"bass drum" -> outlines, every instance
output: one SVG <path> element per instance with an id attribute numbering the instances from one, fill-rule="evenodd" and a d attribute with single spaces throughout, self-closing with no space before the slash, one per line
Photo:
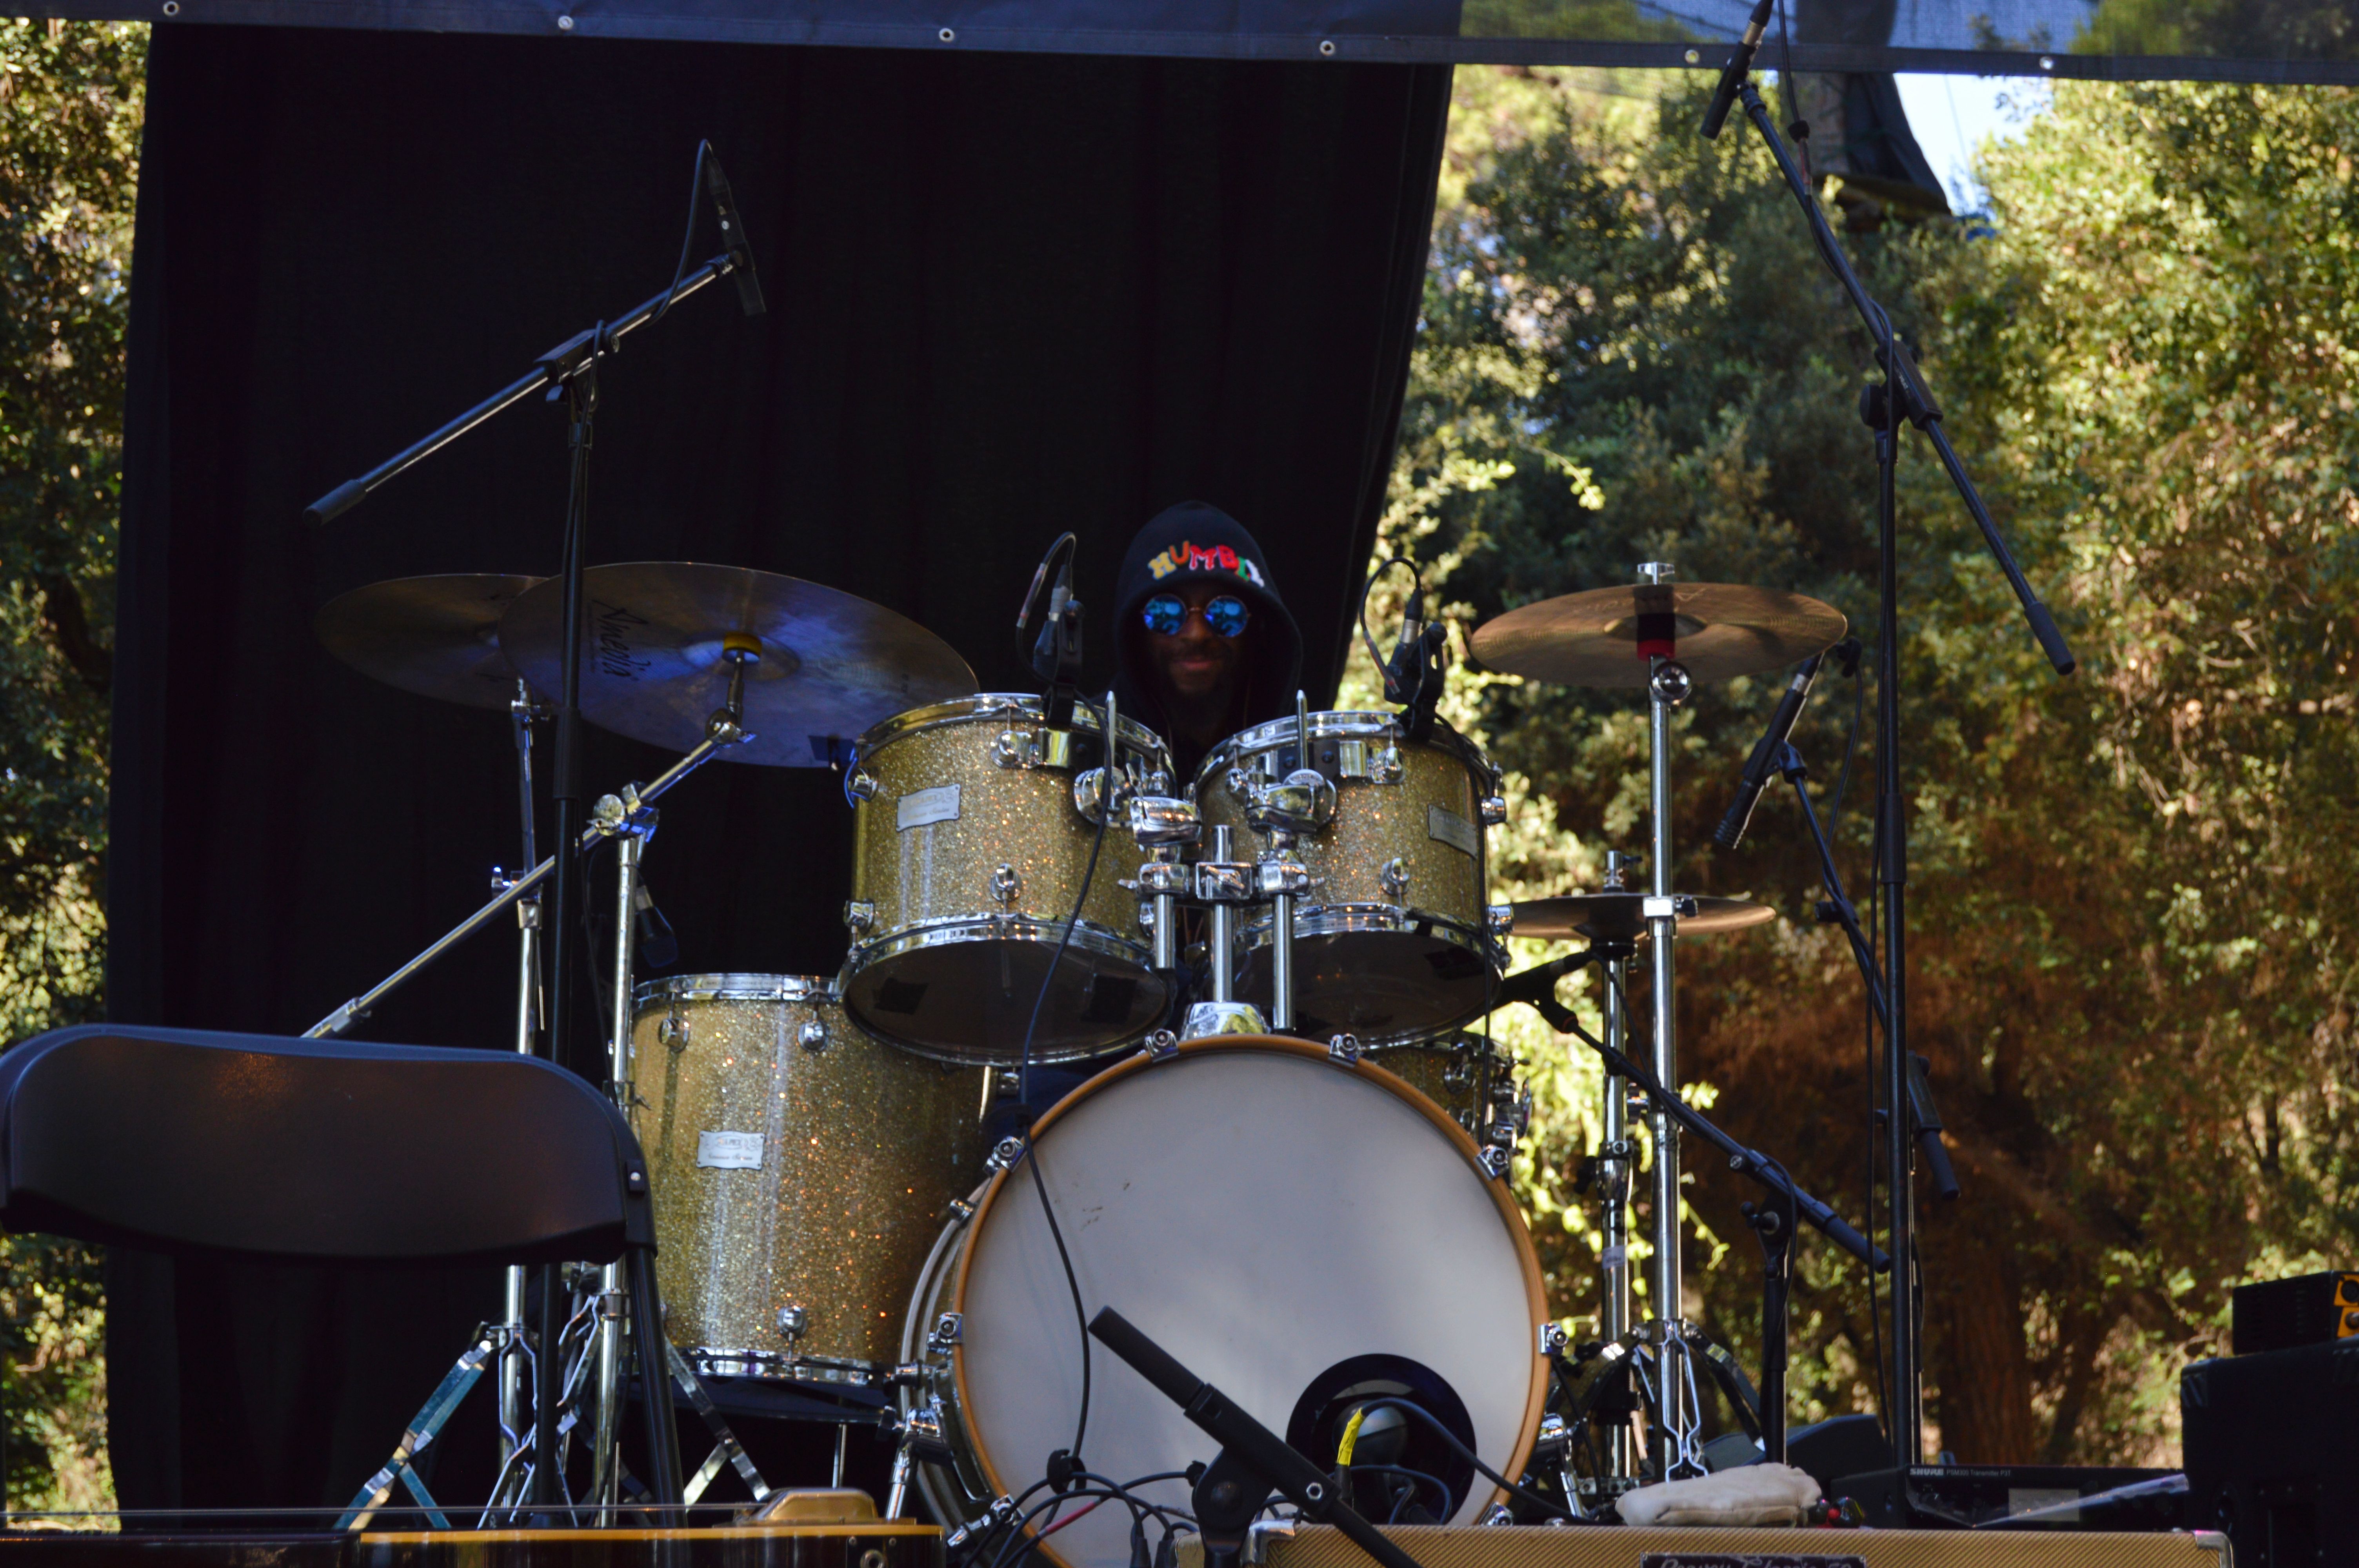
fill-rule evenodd
<path id="1" fill-rule="evenodd" d="M 1503 1475 L 1521 1475 L 1541 1419 L 1549 1370 L 1538 1345 L 1547 1310 L 1537 1256 L 1506 1183 L 1487 1176 L 1466 1132 L 1387 1071 L 1299 1040 L 1229 1035 L 1135 1056 L 1073 1091 L 1038 1123 L 1032 1157 L 1046 1182 L 1087 1314 L 1110 1305 L 1299 1450 L 1331 1465 L 1355 1401 L 1389 1395 L 1415 1400 Z M 994 1175 L 937 1241 L 905 1325 L 901 1359 L 925 1367 L 925 1381 L 901 1396 L 918 1431 L 938 1424 L 953 1463 L 920 1465 L 916 1485 L 931 1514 L 946 1526 L 971 1519 L 1040 1478 L 1051 1453 L 1075 1444 L 1085 1343 L 1031 1172 L 1019 1165 Z M 1103 1348 L 1093 1346 L 1085 1456 L 1092 1472 L 1125 1482 L 1213 1459 L 1216 1446 L 1168 1400 Z M 1070 1519 L 1038 1550 L 1064 1568 L 1128 1568 L 1131 1514 L 1117 1505 Z M 1499 1491 L 1414 1423 L 1397 1464 L 1435 1476 L 1451 1488 L 1447 1523 L 1477 1522 Z M 1142 1500 L 1186 1510 L 1190 1487 L 1177 1477 L 1136 1487 Z"/>

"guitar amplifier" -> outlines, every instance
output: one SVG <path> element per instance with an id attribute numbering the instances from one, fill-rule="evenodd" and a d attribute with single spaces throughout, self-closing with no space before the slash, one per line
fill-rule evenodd
<path id="1" fill-rule="evenodd" d="M 2330 1271 L 2237 1286 L 2232 1292 L 2232 1347 L 2236 1356 L 2286 1349 L 2359 1336 L 2359 1272 Z"/>
<path id="2" fill-rule="evenodd" d="M 2217 1534 L 1835 1530 L 1746 1528 L 1511 1527 L 1394 1526 L 1384 1532 L 1424 1568 L 2231 1568 L 2226 1542 Z M 1263 1568 L 1370 1568 L 1368 1556 L 1332 1526 L 1264 1527 L 1256 1528 L 1246 1556 Z M 1180 1568 L 1201 1568 L 1201 1544 L 1191 1535 L 1180 1547 Z"/>

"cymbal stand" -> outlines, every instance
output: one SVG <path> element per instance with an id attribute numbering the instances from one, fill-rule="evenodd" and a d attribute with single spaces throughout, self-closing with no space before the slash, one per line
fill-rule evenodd
<path id="1" fill-rule="evenodd" d="M 616 840 L 615 925 L 612 957 L 613 1016 L 610 1041 L 610 1092 L 636 1131 L 635 1098 L 631 1078 L 631 1036 L 636 906 L 642 855 L 657 827 L 657 814 L 648 810 L 637 823 L 625 822 Z M 596 1329 L 596 1398 L 592 1448 L 592 1503 L 604 1505 L 619 1501 L 619 1418 L 621 1405 L 623 1344 L 627 1307 L 624 1270 L 611 1262 L 601 1270 Z M 648 1346 L 641 1346 L 642 1375 L 661 1381 L 665 1376 Z M 625 812 L 622 801 L 608 795 L 598 803 L 598 815 Z"/>
<path id="2" fill-rule="evenodd" d="M 1633 1303 L 1628 1255 L 1628 1203 L 1636 1147 L 1631 1137 L 1629 1098 L 1634 1086 L 1610 1070 L 1605 1074 L 1601 1143 L 1594 1168 L 1600 1207 L 1600 1339 L 1618 1343 L 1633 1327 Z M 1627 1050 L 1626 974 L 1632 945 L 1594 943 L 1605 957 L 1608 980 L 1602 1004 L 1606 1041 L 1618 1051 Z M 1610 1429 L 1603 1466 L 1606 1478 L 1627 1479 L 1636 1476 L 1636 1458 L 1632 1432 L 1626 1419 Z M 1603 888 L 1620 892 L 1634 857 L 1608 850 Z"/>
<path id="3" fill-rule="evenodd" d="M 511 1264 L 505 1272 L 504 1319 L 498 1332 L 498 1417 L 502 1466 L 515 1460 L 523 1416 L 522 1384 L 527 1281 L 524 1268 Z M 540 1010 L 539 899 L 521 896 L 516 903 L 519 935 L 515 1048 L 519 1054 L 535 1055 Z M 522 860 L 527 867 L 538 861 L 532 760 L 532 724 L 538 708 L 528 686 L 519 678 L 509 710 L 517 757 Z M 505 891 L 507 880 L 495 868 L 495 891 Z"/>
<path id="4" fill-rule="evenodd" d="M 1676 575 L 1670 563 L 1650 562 L 1637 568 L 1640 583 L 1662 589 L 1660 608 L 1651 608 L 1641 590 L 1636 650 L 1649 660 L 1650 897 L 1644 908 L 1649 942 L 1652 1003 L 1651 1071 L 1658 1083 L 1677 1085 L 1673 949 L 1677 923 L 1672 898 L 1671 784 L 1672 715 L 1692 690 L 1692 677 L 1675 658 L 1677 621 L 1669 589 Z M 1653 1473 L 1659 1480 L 1705 1474 L 1701 1440 L 1701 1409 L 1686 1325 L 1680 1316 L 1682 1285 L 1679 1124 L 1658 1102 L 1651 1108 L 1651 1339 L 1658 1355 L 1659 1421 L 1648 1428 Z"/>

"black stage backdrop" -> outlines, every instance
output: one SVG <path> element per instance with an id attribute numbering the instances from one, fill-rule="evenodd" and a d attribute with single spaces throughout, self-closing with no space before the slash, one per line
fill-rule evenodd
<path id="1" fill-rule="evenodd" d="M 298 522 L 302 504 L 522 373 L 544 348 L 661 288 L 676 259 L 696 140 L 712 137 L 742 200 L 772 312 L 748 322 L 724 284 L 632 338 L 605 373 L 589 530 L 592 562 L 693 558 L 790 573 L 878 600 L 946 636 L 989 687 L 1020 680 L 1010 625 L 1036 557 L 1057 531 L 1077 529 L 1100 681 L 1106 651 L 1095 623 L 1126 535 L 1157 508 L 1192 496 L 1227 508 L 1258 532 L 1305 630 L 1313 705 L 1331 692 L 1383 490 L 1415 321 L 1449 68 L 963 54 L 158 26 L 135 267 L 109 896 L 112 1015 L 123 1022 L 298 1033 L 474 907 L 517 846 L 506 719 L 377 687 L 323 655 L 310 629 L 315 607 L 351 586 L 410 573 L 554 570 L 566 470 L 560 414 L 535 404 L 514 409 L 322 531 Z M 321 1505 L 348 1498 L 496 1300 L 495 1277 L 236 1267 L 116 1254 L 109 1269 L 112 1454 L 124 1506 Z M 666 800 L 647 870 L 680 938 L 679 969 L 828 973 L 841 961 L 850 826 L 833 773 L 716 763 Z M 372 1038 L 505 1048 L 511 1043 L 513 935 L 484 935 L 363 1026 Z M 655 774 L 666 755 L 598 734 L 588 765 L 593 789 Z"/>

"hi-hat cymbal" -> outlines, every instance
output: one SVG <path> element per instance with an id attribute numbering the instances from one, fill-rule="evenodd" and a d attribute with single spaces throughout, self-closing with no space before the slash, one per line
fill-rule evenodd
<path id="1" fill-rule="evenodd" d="M 1740 585 L 1675 582 L 1624 585 L 1588 590 L 1525 605 L 1492 620 L 1474 633 L 1471 646 L 1476 658 L 1493 669 L 1561 685 L 1612 687 L 1643 687 L 1649 676 L 1649 660 L 1638 651 L 1642 615 L 1669 619 L 1647 629 L 1651 636 L 1668 629 L 1675 642 L 1670 654 L 1698 680 L 1715 680 L 1785 668 L 1830 646 L 1843 636 L 1848 622 L 1833 607 L 1799 594 Z"/>
<path id="2" fill-rule="evenodd" d="M 1641 911 L 1647 895 L 1635 892 L 1600 892 L 1516 903 L 1510 935 L 1544 940 L 1572 940 L 1590 937 L 1630 939 L 1646 935 L 1648 927 Z M 1777 918 L 1773 907 L 1749 900 L 1680 895 L 1677 934 L 1682 937 L 1721 934 L 1764 924 Z"/>
<path id="3" fill-rule="evenodd" d="M 518 676 L 497 641 L 501 620 L 513 601 L 541 580 L 538 577 L 495 574 L 452 574 L 387 579 L 351 590 L 324 604 L 315 615 L 315 633 L 332 654 L 367 676 L 419 695 L 484 708 L 505 708 L 516 698 Z"/>
<path id="4" fill-rule="evenodd" d="M 973 694 L 977 682 L 966 663 L 941 639 L 908 619 L 859 597 L 791 577 L 726 566 L 649 561 L 586 569 L 580 703 L 585 718 L 604 729 L 673 751 L 687 752 L 704 740 L 709 717 L 725 701 L 731 666 L 723 657 L 723 639 L 749 634 L 759 643 L 759 659 L 745 667 L 743 727 L 751 739 L 720 752 L 724 759 L 777 766 L 825 766 L 848 741 L 884 719 L 918 707 Z M 519 597 L 500 626 L 500 644 L 535 687 L 555 693 L 561 684 L 562 582 L 552 579 Z"/>

